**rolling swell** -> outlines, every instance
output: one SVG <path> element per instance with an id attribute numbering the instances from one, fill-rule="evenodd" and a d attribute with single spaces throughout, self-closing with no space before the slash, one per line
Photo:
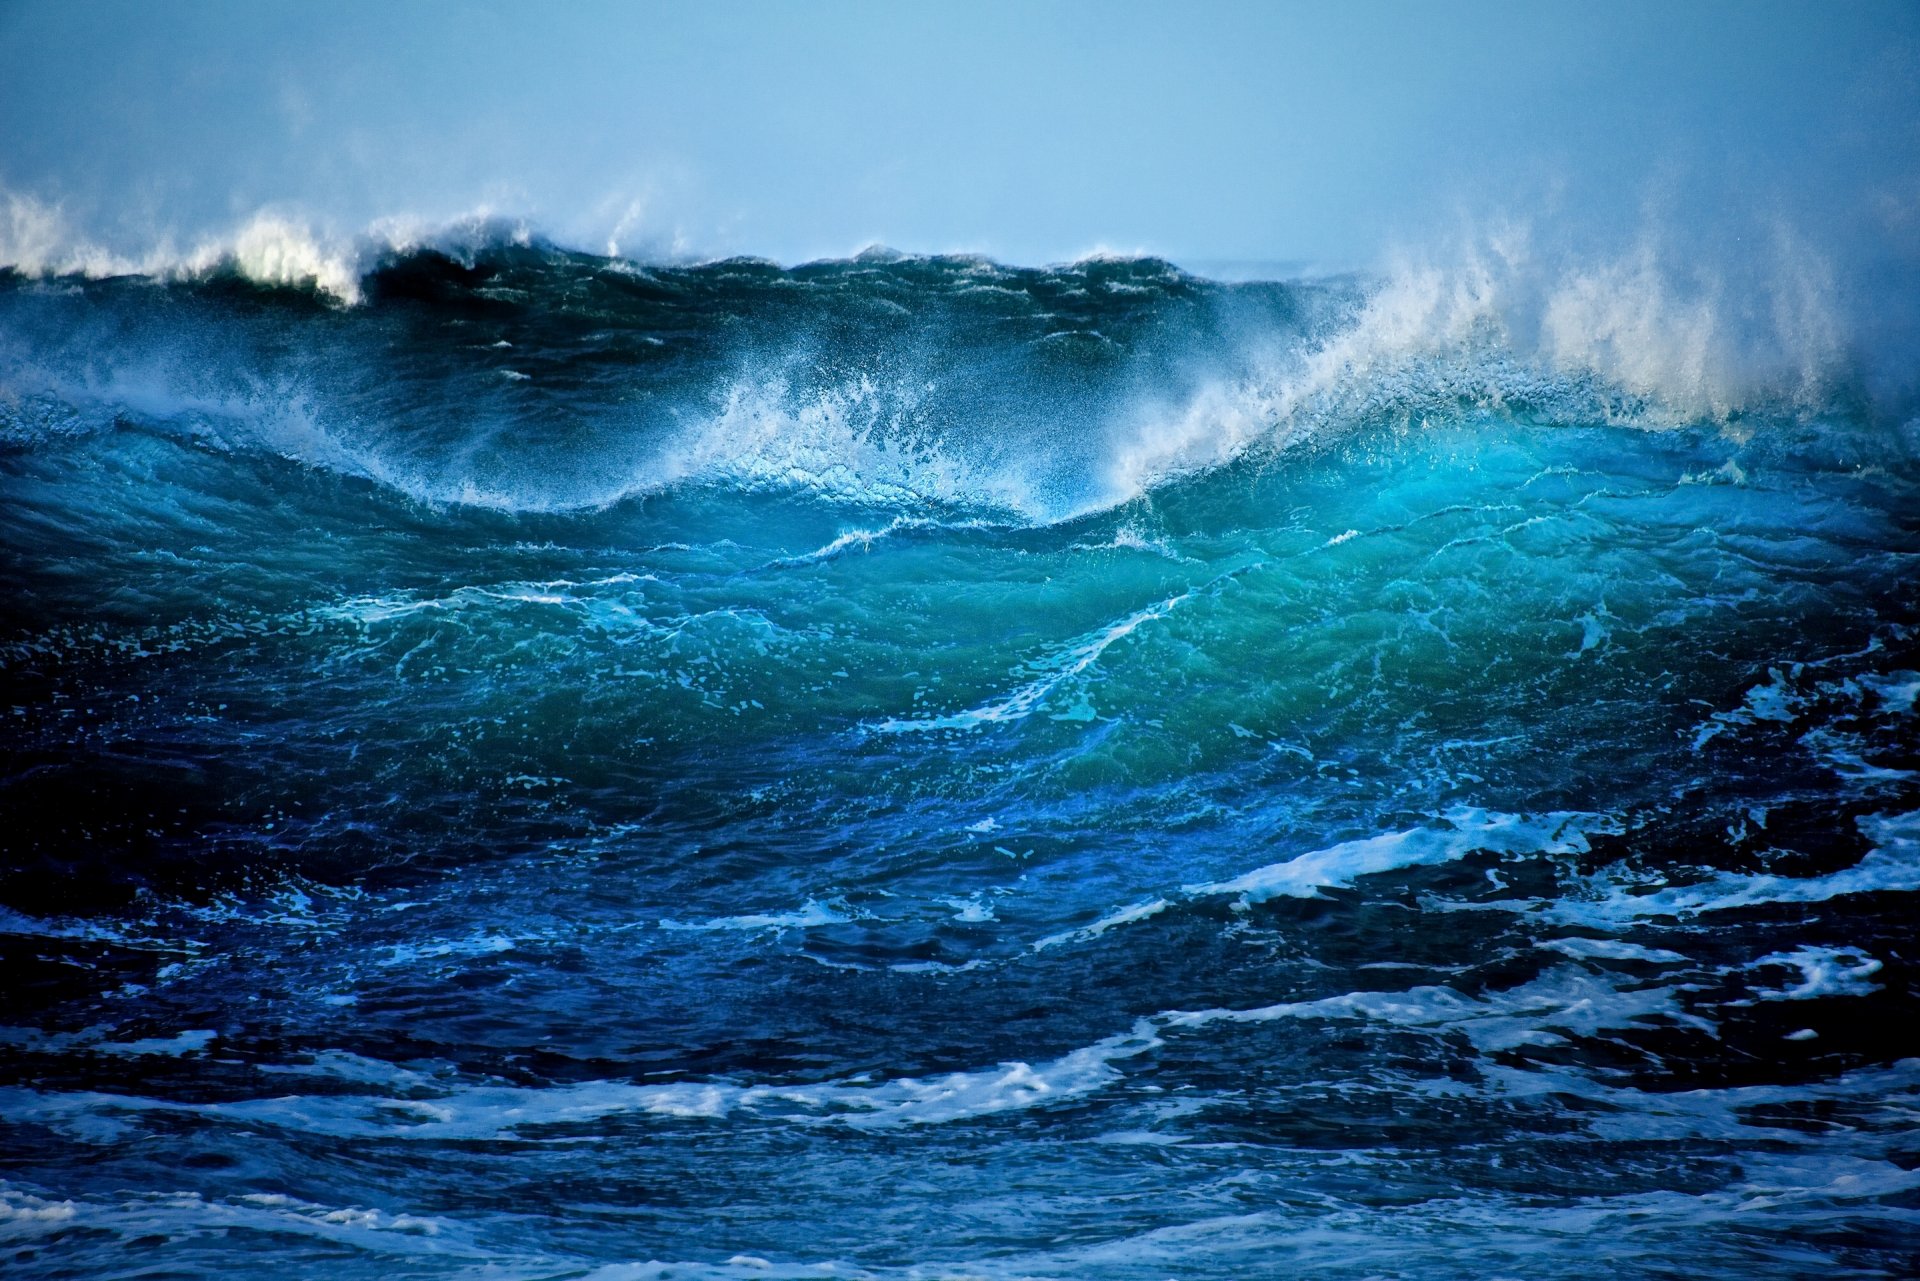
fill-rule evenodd
<path id="1" fill-rule="evenodd" d="M 302 1274 L 511 1275 L 1529 1275 L 1671 1275 L 1676 1256 L 1717 1274 L 1898 1276 L 1917 1257 L 1911 896 L 1920 886 L 1915 464 L 1900 409 L 1870 395 L 1805 272 L 1722 309 L 1644 260 L 1537 275 L 1486 262 L 1365 280 L 1223 286 L 1146 259 L 1027 270 L 961 257 L 643 267 L 503 238 L 386 256 L 302 287 L 234 260 L 174 279 L 12 276 L 0 284 L 0 682 L 5 684 L 0 1247 L 22 1275 L 245 1269 L 261 1255 Z"/>

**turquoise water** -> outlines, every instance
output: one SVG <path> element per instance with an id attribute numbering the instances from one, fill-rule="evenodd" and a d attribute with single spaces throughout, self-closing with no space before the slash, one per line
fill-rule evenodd
<path id="1" fill-rule="evenodd" d="M 658 269 L 511 245 L 387 260 L 354 303 L 232 280 L 0 281 L 0 744 L 7 829 L 0 857 L 0 1246 L 16 1276 L 297 1274 L 437 1277 L 1448 1276 L 1903 1276 L 1920 1258 L 1912 897 L 1920 885 L 1918 464 L 1909 426 L 1848 386 L 1661 382 L 1642 360 L 1548 360 L 1487 318 L 1403 334 L 1371 281 L 1219 286 L 1148 260 L 1022 271 L 964 258 Z"/>

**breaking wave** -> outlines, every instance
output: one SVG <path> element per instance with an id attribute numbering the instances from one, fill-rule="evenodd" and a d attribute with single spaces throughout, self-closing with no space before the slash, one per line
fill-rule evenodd
<path id="1" fill-rule="evenodd" d="M 1372 421 L 1413 425 L 1467 411 L 1660 428 L 1705 423 L 1744 432 L 1760 420 L 1856 416 L 1863 404 L 1893 450 L 1911 447 L 1904 403 L 1863 401 L 1869 338 L 1841 305 L 1835 268 L 1780 228 L 1757 259 L 1715 269 L 1678 261 L 1651 237 L 1615 256 L 1550 255 L 1515 230 L 1361 277 L 1226 285 L 1192 277 L 1159 260 L 1098 258 L 1043 270 L 882 252 L 785 269 L 753 260 L 649 265 L 562 250 L 520 224 L 480 215 L 440 225 L 390 219 L 353 238 L 326 239 L 277 214 L 260 214 L 223 240 L 125 258 L 66 235 L 52 208 L 8 196 L 0 256 L 15 274 L 0 385 L 7 438 L 29 438 L 49 419 L 156 418 L 382 482 L 419 499 L 527 511 L 591 508 L 689 483 L 798 488 L 868 504 L 972 506 L 1050 522 L 1124 503 L 1187 476 L 1308 446 Z M 296 293 L 242 316 L 221 310 L 207 292 L 225 278 Z M 459 385 L 460 399 L 438 414 L 396 396 L 423 377 Z M 188 319 L 155 317 L 163 306 L 139 279 L 183 292 Z M 66 302 L 32 282 L 97 281 Z M 301 310 L 301 289 L 345 309 Z M 207 342 L 224 349 L 219 362 L 197 358 Z"/>

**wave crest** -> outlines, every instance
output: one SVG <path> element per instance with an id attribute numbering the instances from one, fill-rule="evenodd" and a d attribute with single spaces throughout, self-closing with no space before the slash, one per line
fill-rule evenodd
<path id="1" fill-rule="evenodd" d="M 1183 401 L 1154 400 L 1137 406 L 1116 436 L 1106 486 L 1116 502 L 1176 476 L 1217 467 L 1256 447 L 1283 449 L 1338 425 L 1385 415 L 1412 422 L 1427 413 L 1466 405 L 1497 410 L 1525 404 L 1579 419 L 1658 427 L 1731 421 L 1753 411 L 1820 412 L 1848 388 L 1850 350 L 1833 266 L 1783 226 L 1764 257 L 1730 266 L 1679 265 L 1650 235 L 1616 257 L 1551 259 L 1533 252 L 1525 231 L 1492 237 L 1443 257 L 1404 257 L 1385 275 L 1361 286 L 1360 301 L 1347 320 L 1307 343 L 1277 345 L 1256 336 L 1252 369 L 1230 379 L 1202 378 Z"/>
<path id="2" fill-rule="evenodd" d="M 271 208 L 260 210 L 225 233 L 199 237 L 183 249 L 169 234 L 135 253 L 117 249 L 78 230 L 60 204 L 12 192 L 0 199 L 0 268 L 32 277 L 76 276 L 93 280 L 136 275 L 169 281 L 194 281 L 228 273 L 262 286 L 310 289 L 349 306 L 363 301 L 363 279 L 386 259 L 425 250 L 467 257 L 487 246 L 532 244 L 533 232 L 526 221 L 502 218 L 484 208 L 446 220 L 404 216 L 379 219 L 357 234 L 344 235 L 321 230 L 299 217 Z"/>
<path id="3" fill-rule="evenodd" d="M 1281 284 L 1211 284 L 1152 259 L 1035 269 L 879 252 L 787 270 L 769 263 L 644 268 L 538 244 L 530 227 L 479 213 L 446 223 L 390 218 L 351 238 L 330 238 L 291 218 L 266 212 L 183 255 L 160 250 L 139 263 L 69 235 L 58 207 L 14 195 L 0 199 L 0 257 L 25 274 L 203 279 L 221 274 L 368 304 L 351 324 L 303 333 L 304 311 L 232 317 L 220 302 L 139 330 L 154 352 L 100 339 L 100 314 L 153 307 L 144 290 L 67 306 L 24 298 L 1 390 L 14 394 L 0 430 L 31 440 L 66 401 L 94 420 L 121 400 L 137 414 L 219 402 L 213 417 L 259 420 L 260 443 L 305 462 L 373 477 L 418 498 L 522 511 L 598 507 L 681 483 L 796 489 L 874 505 L 980 507 L 1048 523 L 1125 503 L 1179 478 L 1387 423 L 1410 427 L 1469 411 L 1655 428 L 1704 423 L 1735 427 L 1854 409 L 1853 333 L 1834 266 L 1782 227 L 1749 258 L 1709 267 L 1647 235 L 1613 256 L 1540 251 L 1525 228 L 1478 237 L 1446 253 L 1404 257 L 1384 275 Z M 387 289 L 388 270 L 415 253 L 485 268 L 438 289 Z"/>

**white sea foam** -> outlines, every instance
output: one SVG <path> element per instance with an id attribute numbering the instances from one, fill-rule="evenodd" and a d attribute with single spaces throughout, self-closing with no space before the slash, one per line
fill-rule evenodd
<path id="1" fill-rule="evenodd" d="M 1881 675 L 1865 675 L 1859 678 L 1860 684 L 1875 693 L 1880 701 L 1880 709 L 1884 714 L 1903 716 L 1912 714 L 1916 707 L 1916 699 L 1920 697 L 1920 672 L 1904 670 Z"/>
<path id="2" fill-rule="evenodd" d="M 532 233 L 528 223 L 496 217 L 487 207 L 445 219 L 404 216 L 380 218 L 356 234 L 323 230 L 297 213 L 273 208 L 260 209 L 225 232 L 199 235 L 183 246 L 172 234 L 162 233 L 135 249 L 114 249 L 78 228 L 61 205 L 14 191 L 0 195 L 0 264 L 30 276 L 77 275 L 93 279 L 137 274 L 163 279 L 191 279 L 227 269 L 259 284 L 310 287 L 351 305 L 362 298 L 361 280 L 383 255 L 428 248 L 465 253 L 488 241 L 530 242 Z"/>
<path id="3" fill-rule="evenodd" d="M 1557 258 L 1535 252 L 1526 229 L 1506 228 L 1427 256 L 1404 255 L 1371 285 L 1353 318 L 1303 346 L 1261 344 L 1238 376 L 1201 378 L 1184 400 L 1140 403 L 1117 424 L 1106 479 L 1107 501 L 1120 502 L 1172 477 L 1218 466 L 1252 450 L 1282 448 L 1316 438 L 1338 424 L 1386 413 L 1410 422 L 1461 401 L 1495 407 L 1517 400 L 1558 403 L 1590 418 L 1622 418 L 1648 427 L 1726 418 L 1763 402 L 1811 409 L 1845 373 L 1846 341 L 1832 268 L 1813 248 L 1784 228 L 1776 229 L 1767 251 L 1717 272 L 1666 246 L 1650 232 L 1623 253 Z"/>
<path id="4" fill-rule="evenodd" d="M 829 496 L 884 503 L 943 502 L 1032 512 L 1035 499 L 1018 477 L 979 466 L 921 430 L 915 391 L 862 374 L 839 384 L 800 390 L 782 373 L 741 375 L 724 388 L 713 412 L 697 420 L 653 467 L 643 485 L 650 488 L 685 479 L 724 479 L 739 485 L 805 488 Z"/>
<path id="5" fill-rule="evenodd" d="M 1232 896 L 1237 911 L 1280 897 L 1311 898 L 1330 888 L 1350 888 L 1360 877 L 1454 861 L 1480 851 L 1506 855 L 1575 853 L 1590 850 L 1589 835 L 1622 831 L 1619 821 L 1603 814 L 1558 811 L 1529 816 L 1462 806 L 1441 816 L 1446 826 L 1424 827 L 1380 834 L 1310 851 L 1227 880 L 1184 885 L 1178 899 L 1156 898 L 1112 910 L 1087 926 L 1048 935 L 1032 945 L 1035 952 L 1096 939 L 1110 931 L 1158 916 L 1178 902 Z M 1608 941 L 1568 938 L 1540 945 L 1573 957 L 1651 960 L 1678 962 L 1688 959 L 1677 954 Z"/>
<path id="6" fill-rule="evenodd" d="M 1032 950 L 1041 951 L 1070 942 L 1087 941 L 1096 938 L 1112 929 L 1134 923 L 1159 914 L 1171 905 L 1168 900 L 1158 898 L 1113 911 L 1085 927 L 1045 937 L 1034 944 Z"/>
<path id="7" fill-rule="evenodd" d="M 809 552 L 777 558 L 769 563 L 769 567 L 794 567 L 833 560 L 850 553 L 871 551 L 875 545 L 903 531 L 928 530 L 984 529 L 993 527 L 992 522 L 977 519 L 946 521 L 904 515 L 897 517 L 878 529 L 856 528 L 841 533 L 827 543 Z"/>
<path id="8" fill-rule="evenodd" d="M 935 730 L 966 730 L 1024 719 L 1040 708 L 1055 688 L 1091 668 L 1106 650 L 1148 622 L 1162 618 L 1193 594 L 1183 593 L 1146 607 L 1072 642 L 1055 653 L 1028 665 L 1038 675 L 1004 696 L 954 714 L 919 718 L 882 720 L 875 728 L 887 733 Z"/>
<path id="9" fill-rule="evenodd" d="M 385 1139 L 540 1140 L 571 1127 L 628 1114 L 674 1121 L 714 1121 L 739 1114 L 797 1124 L 839 1124 L 864 1129 L 952 1123 L 1055 1104 L 1103 1090 L 1121 1078 L 1119 1064 L 1160 1047 L 1165 1037 L 1211 1027 L 1289 1020 L 1359 1019 L 1399 1026 L 1456 1030 L 1486 1052 L 1554 1042 L 1566 1035 L 1590 1037 L 1652 1019 L 1712 1029 L 1710 1024 L 1677 1008 L 1673 989 L 1621 983 L 1603 974 L 1564 966 L 1514 989 L 1474 996 L 1438 986 L 1386 992 L 1360 992 L 1254 1008 L 1166 1012 L 1137 1020 L 1131 1028 L 1041 1062 L 1012 1061 L 981 1069 L 872 1081 L 862 1077 L 799 1085 L 745 1084 L 723 1080 L 644 1084 L 608 1080 L 542 1088 L 481 1084 L 422 1093 L 433 1081 L 410 1077 L 408 1098 L 372 1097 L 328 1093 L 210 1103 L 192 1103 L 16 1088 L 0 1091 L 0 1104 L 9 1116 L 104 1141 L 118 1140 L 127 1116 L 141 1112 L 181 1113 L 246 1125 L 266 1124 L 315 1133 Z"/>
<path id="10" fill-rule="evenodd" d="M 1602 872 L 1586 892 L 1591 897 L 1568 896 L 1549 901 L 1525 900 L 1490 901 L 1473 905 L 1532 914 L 1550 922 L 1600 929 L 1627 929 L 1649 918 L 1691 916 L 1776 903 L 1818 903 L 1853 894 L 1920 891 L 1920 812 L 1871 816 L 1856 820 L 1860 829 L 1876 845 L 1854 865 L 1822 876 L 1797 877 L 1766 873 L 1718 872 L 1695 882 L 1649 888 L 1642 879 L 1616 871 L 1617 880 Z"/>
<path id="11" fill-rule="evenodd" d="M 189 1191 L 117 1194 L 110 1199 L 47 1199 L 0 1185 L 0 1240 L 70 1233 L 76 1228 L 112 1232 L 122 1240 L 157 1234 L 179 1242 L 189 1235 L 223 1235 L 252 1231 L 268 1237 L 303 1236 L 379 1253 L 402 1254 L 424 1253 L 473 1259 L 499 1258 L 494 1252 L 477 1246 L 453 1220 L 359 1206 L 329 1206 L 278 1193 L 257 1193 L 215 1198 Z"/>
<path id="12" fill-rule="evenodd" d="M 840 909 L 810 899 L 801 908 L 786 912 L 751 913 L 693 921 L 661 920 L 660 929 L 687 931 L 743 930 L 752 931 L 802 929 L 847 922 L 853 918 Z"/>
<path id="13" fill-rule="evenodd" d="M 93 277 L 132 274 L 140 269 L 136 264 L 74 233 L 62 207 L 24 194 L 8 193 L 0 198 L 0 266 L 10 267 L 26 275 L 82 275 Z"/>
<path id="14" fill-rule="evenodd" d="M 1560 967 L 1516 988 L 1471 997 L 1448 987 L 1424 987 L 1390 992 L 1356 992 L 1310 1001 L 1281 1003 L 1252 1009 L 1213 1009 L 1162 1016 L 1164 1032 L 1224 1023 L 1256 1023 L 1284 1019 L 1361 1019 L 1407 1027 L 1456 1029 L 1486 1053 L 1558 1042 L 1564 1034 L 1586 1038 L 1652 1020 L 1691 1026 L 1712 1034 L 1713 1024 L 1680 1009 L 1672 987 L 1628 984 L 1573 967 Z"/>
<path id="15" fill-rule="evenodd" d="M 1689 963 L 1689 958 L 1672 950 L 1653 948 L 1618 940 L 1577 937 L 1566 937 L 1539 942 L 1537 947 L 1577 959 L 1627 961 L 1666 965 Z"/>
<path id="16" fill-rule="evenodd" d="M 1871 981 L 1871 976 L 1883 969 L 1883 963 L 1856 947 L 1833 948 L 1810 945 L 1761 957 L 1752 962 L 1748 968 L 1778 966 L 1798 969 L 1801 980 L 1790 986 L 1763 994 L 1766 999 L 1798 1000 L 1834 996 L 1863 996 L 1879 990 L 1879 985 Z"/>
<path id="17" fill-rule="evenodd" d="M 387 967 L 416 964 L 421 961 L 451 957 L 471 958 L 498 954 L 513 950 L 523 940 L 498 933 L 484 933 L 462 938 L 427 942 L 391 945 L 384 949 L 378 964 Z"/>
<path id="18" fill-rule="evenodd" d="M 94 1053 L 121 1056 L 154 1056 L 175 1057 L 204 1053 L 219 1036 L 214 1030 L 188 1030 L 171 1035 L 122 1040 L 110 1039 L 111 1028 L 91 1028 L 80 1032 L 64 1033 L 43 1032 L 34 1029 L 9 1027 L 0 1029 L 0 1043 L 42 1054 Z"/>
<path id="19" fill-rule="evenodd" d="M 1836 1153 L 1794 1151 L 1745 1157 L 1728 1183 L 1704 1189 L 1622 1192 L 1550 1199 L 1461 1193 L 1394 1205 L 1388 1213 L 1336 1201 L 1311 1215 L 1290 1207 L 1209 1216 L 1019 1258 L 1005 1274 L 970 1268 L 966 1275 L 1046 1276 L 1153 1270 L 1153 1275 L 1262 1275 L 1461 1276 L 1462 1249 L 1478 1264 L 1472 1274 L 1505 1281 L 1519 1276 L 1591 1276 L 1595 1255 L 1603 1255 L 1624 1275 L 1663 1271 L 1684 1243 L 1694 1276 L 1762 1271 L 1753 1241 L 1793 1241 L 1789 1267 L 1833 1270 L 1832 1256 L 1799 1247 L 1843 1220 L 1856 1230 L 1902 1240 L 1920 1219 L 1904 1202 L 1920 1185 L 1920 1174 L 1894 1159 Z M 1639 1100 L 1621 1100 L 1623 1117 L 1638 1123 L 1646 1114 Z"/>
<path id="20" fill-rule="evenodd" d="M 1444 815 L 1448 828 L 1422 827 L 1345 842 L 1263 867 L 1230 880 L 1185 886 L 1185 893 L 1195 896 L 1234 895 L 1242 908 L 1280 896 L 1313 897 L 1323 889 L 1350 887 L 1358 877 L 1405 868 L 1451 862 L 1479 850 L 1500 853 L 1562 853 L 1587 851 L 1587 833 L 1618 830 L 1617 824 L 1601 815 L 1579 812 L 1553 812 L 1533 817 L 1461 807 Z"/>
<path id="21" fill-rule="evenodd" d="M 618 1115 L 647 1115 L 674 1120 L 715 1120 L 739 1113 L 800 1123 L 832 1122 L 862 1128 L 948 1123 L 1048 1105 L 1104 1088 L 1120 1076 L 1113 1063 L 1147 1052 L 1160 1043 L 1151 1022 L 1143 1019 L 1130 1030 L 1041 1062 L 1008 1061 L 990 1068 L 876 1081 L 849 1079 L 811 1085 L 777 1086 L 714 1081 L 639 1085 L 608 1080 L 541 1089 L 488 1085 L 457 1089 L 432 1097 L 400 1099 L 313 1095 L 195 1104 L 71 1093 L 0 1092 L 8 1114 L 106 1138 L 120 1131 L 95 1113 L 103 1105 L 125 1110 L 187 1113 L 245 1124 L 266 1123 L 312 1132 L 375 1138 L 482 1139 L 530 1138 L 535 1127 L 576 1125 Z"/>
<path id="22" fill-rule="evenodd" d="M 15 1240 L 69 1230 L 78 1215 L 79 1208 L 72 1199 L 52 1200 L 0 1186 L 0 1239 Z"/>

